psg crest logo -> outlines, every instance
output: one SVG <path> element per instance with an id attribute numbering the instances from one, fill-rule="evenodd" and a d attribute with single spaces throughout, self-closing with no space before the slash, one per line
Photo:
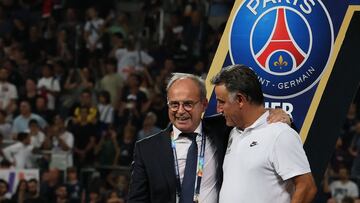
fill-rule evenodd
<path id="1" fill-rule="evenodd" d="M 312 88 L 319 80 L 327 65 L 332 49 L 334 38 L 333 27 L 331 19 L 327 10 L 321 1 L 311 0 L 249 0 L 242 3 L 238 9 L 234 18 L 230 32 L 229 47 L 231 61 L 235 64 L 244 64 L 253 68 L 257 73 L 266 97 L 278 99 L 292 98 L 301 94 Z"/>

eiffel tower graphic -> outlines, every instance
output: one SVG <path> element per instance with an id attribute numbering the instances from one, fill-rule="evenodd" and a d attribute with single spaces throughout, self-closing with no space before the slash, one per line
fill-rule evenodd
<path id="1" fill-rule="evenodd" d="M 270 64 L 267 63 L 268 58 L 275 52 L 279 50 L 285 51 L 292 55 L 295 60 L 295 67 L 297 67 L 304 61 L 306 54 L 301 50 L 292 37 L 290 33 L 287 25 L 287 21 L 285 15 L 285 9 L 280 7 L 277 11 L 277 17 L 273 31 L 271 36 L 263 48 L 256 54 L 256 58 L 259 63 L 265 68 L 269 68 Z M 281 54 L 279 58 L 281 63 L 278 62 L 280 61 L 274 62 L 278 65 L 282 65 L 286 66 L 288 63 L 284 63 Z"/>

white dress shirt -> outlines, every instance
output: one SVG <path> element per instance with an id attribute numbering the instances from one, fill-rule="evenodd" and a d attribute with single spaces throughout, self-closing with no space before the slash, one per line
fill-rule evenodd
<path id="1" fill-rule="evenodd" d="M 206 136 L 205 155 L 205 160 L 202 180 L 201 181 L 199 198 L 199 202 L 214 203 L 218 203 L 218 193 L 216 187 L 216 164 L 215 149 L 211 145 L 208 138 Z M 183 178 L 185 169 L 187 153 L 190 146 L 192 142 L 191 140 L 185 137 L 178 136 L 182 132 L 173 125 L 173 134 L 176 146 L 177 159 L 178 163 L 181 182 Z M 202 124 L 200 124 L 194 132 L 199 134 L 196 138 L 198 149 L 198 158 L 200 153 L 202 137 L 201 138 L 202 132 Z M 177 201 L 178 203 L 178 196 Z"/>

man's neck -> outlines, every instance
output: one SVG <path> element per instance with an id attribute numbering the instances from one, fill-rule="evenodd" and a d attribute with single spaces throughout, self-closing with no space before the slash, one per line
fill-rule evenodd
<path id="1" fill-rule="evenodd" d="M 244 111 L 243 121 L 238 128 L 243 129 L 247 128 L 250 126 L 260 117 L 266 112 L 266 109 L 261 105 L 249 105 L 247 109 L 247 110 Z"/>

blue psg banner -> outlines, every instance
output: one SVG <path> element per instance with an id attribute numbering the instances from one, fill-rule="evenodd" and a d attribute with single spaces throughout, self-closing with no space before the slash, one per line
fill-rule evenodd
<path id="1" fill-rule="evenodd" d="M 210 115 L 216 113 L 216 103 L 215 96 L 212 91 L 210 80 L 221 68 L 233 64 L 245 64 L 255 70 L 261 83 L 265 98 L 265 106 L 271 108 L 281 108 L 292 115 L 294 122 L 300 133 L 302 140 L 306 141 L 314 121 L 318 107 L 325 91 L 335 66 L 344 41 L 354 15 L 360 11 L 360 0 L 323 1 L 317 0 L 236 0 L 206 80 L 210 107 L 205 114 Z M 331 139 L 331 144 L 336 139 Z"/>

